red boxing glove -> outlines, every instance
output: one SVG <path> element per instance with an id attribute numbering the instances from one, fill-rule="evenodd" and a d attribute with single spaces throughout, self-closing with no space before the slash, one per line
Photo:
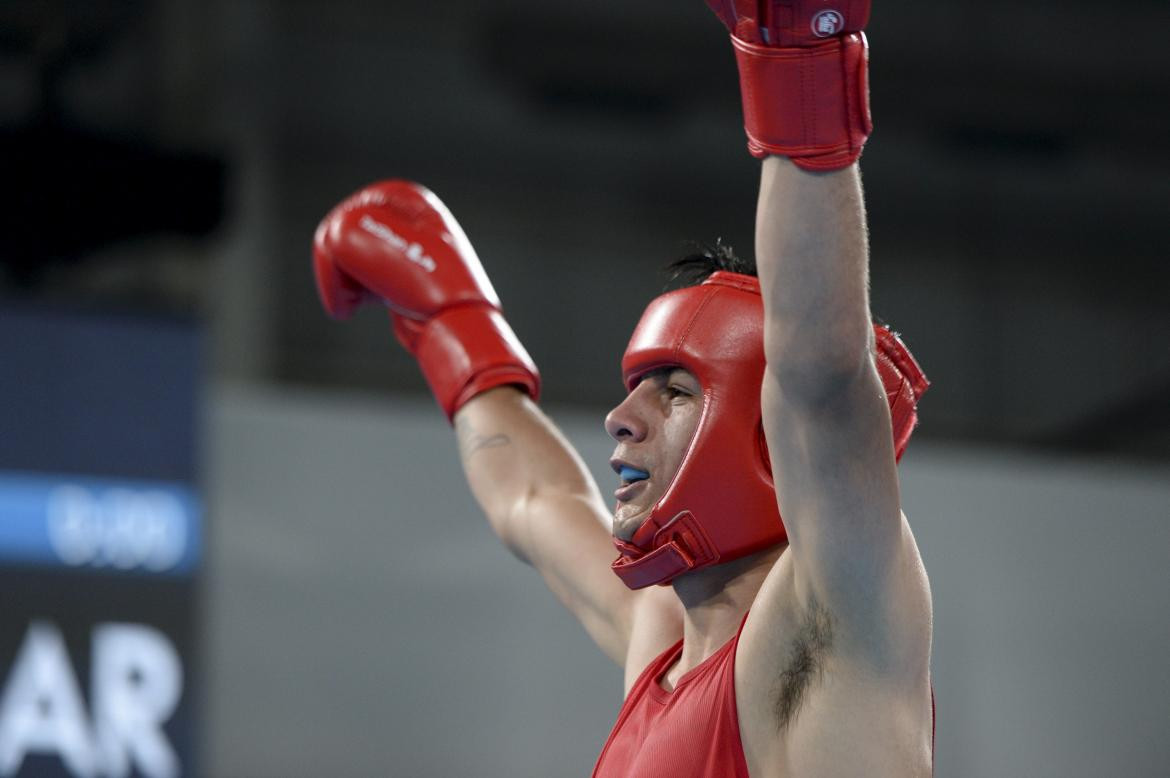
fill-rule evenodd
<path id="1" fill-rule="evenodd" d="M 433 193 L 416 183 L 392 179 L 369 185 L 340 203 L 321 221 L 314 236 L 313 255 L 317 286 L 324 308 L 335 318 L 348 318 L 364 301 L 379 300 L 389 307 L 395 335 L 416 359 L 432 391 L 449 420 L 472 397 L 494 387 L 512 383 L 537 400 L 540 381 L 537 368 L 501 314 L 499 300 L 472 246 L 450 212 Z"/>
<path id="2" fill-rule="evenodd" d="M 710 7 L 729 29 L 739 69 L 749 153 L 760 158 L 773 154 L 786 156 L 804 170 L 823 171 L 844 168 L 856 161 L 872 128 L 868 92 L 868 46 L 862 30 L 869 20 L 870 0 L 706 0 Z"/>

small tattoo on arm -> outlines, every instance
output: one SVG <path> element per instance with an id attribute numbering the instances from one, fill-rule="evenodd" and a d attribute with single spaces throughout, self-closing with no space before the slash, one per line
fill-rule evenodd
<path id="1" fill-rule="evenodd" d="M 456 423 L 456 430 L 458 446 L 461 455 L 465 460 L 481 450 L 511 445 L 510 437 L 502 433 L 487 435 L 482 434 L 475 430 L 470 423 L 463 419 L 458 419 Z"/>

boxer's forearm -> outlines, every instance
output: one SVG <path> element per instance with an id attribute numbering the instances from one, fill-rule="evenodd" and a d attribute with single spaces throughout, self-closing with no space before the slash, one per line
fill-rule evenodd
<path id="1" fill-rule="evenodd" d="M 862 190 L 856 164 L 830 173 L 809 173 L 798 168 L 785 158 L 772 156 L 764 160 L 757 213 L 756 254 L 766 316 L 765 347 L 770 372 L 795 393 L 804 392 L 819 393 L 845 375 L 860 370 L 872 336 L 868 298 L 868 251 Z"/>
<path id="2" fill-rule="evenodd" d="M 526 508 L 541 499 L 562 496 L 567 500 L 580 499 L 602 501 L 596 484 L 575 450 L 550 420 L 528 396 L 511 387 L 502 387 L 479 395 L 466 404 L 455 416 L 455 427 L 462 464 L 472 492 L 496 534 L 518 556 L 529 562 L 534 557 L 533 549 L 525 548 L 533 534 L 523 523 L 534 520 L 557 521 L 557 516 L 534 517 Z"/>

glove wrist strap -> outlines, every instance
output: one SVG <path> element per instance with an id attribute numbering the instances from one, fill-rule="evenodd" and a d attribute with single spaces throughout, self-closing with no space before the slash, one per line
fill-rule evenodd
<path id="1" fill-rule="evenodd" d="M 731 37 L 739 70 L 745 125 L 750 153 L 760 159 L 771 154 L 786 156 L 803 169 L 817 171 L 841 169 L 856 161 L 872 128 L 868 92 L 868 48 L 864 33 L 851 33 L 808 47 L 768 47 Z"/>
<path id="2" fill-rule="evenodd" d="M 442 311 L 424 325 L 412 350 L 418 361 L 420 368 L 438 403 L 450 422 L 458 410 L 475 396 L 497 386 L 515 385 L 535 400 L 539 399 L 540 379 L 536 366 L 500 312 L 489 305 L 461 305 Z"/>

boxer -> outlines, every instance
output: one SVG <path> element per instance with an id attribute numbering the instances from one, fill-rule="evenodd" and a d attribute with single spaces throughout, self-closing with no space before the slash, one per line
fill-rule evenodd
<path id="1" fill-rule="evenodd" d="M 762 160 L 754 264 L 720 247 L 684 260 L 699 282 L 651 300 L 621 361 L 627 396 L 606 418 L 618 486 L 612 514 L 577 454 L 539 407 L 540 373 L 503 316 L 499 299 L 468 239 L 438 197 L 416 183 L 380 181 L 347 198 L 325 217 L 314 236 L 314 268 L 327 312 L 343 318 L 368 301 L 386 305 L 397 339 L 414 355 L 443 412 L 453 424 L 467 481 L 494 532 L 519 559 L 533 566 L 606 654 L 624 669 L 626 699 L 593 773 L 599 778 L 766 776 L 926 776 L 932 773 L 933 705 L 930 681 L 931 607 L 929 581 L 900 502 L 896 464 L 917 421 L 916 404 L 929 383 L 898 336 L 870 321 L 865 216 L 857 162 L 871 129 L 867 83 L 869 1 L 708 2 L 728 29 L 739 70 L 749 152 Z"/>

